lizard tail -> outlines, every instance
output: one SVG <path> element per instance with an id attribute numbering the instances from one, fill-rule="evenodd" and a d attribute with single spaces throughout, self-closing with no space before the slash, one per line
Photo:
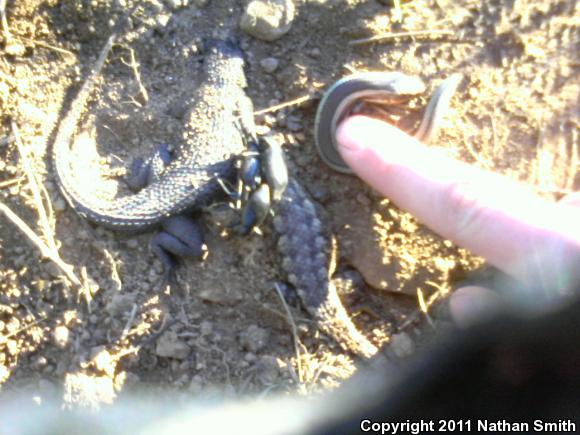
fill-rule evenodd
<path id="1" fill-rule="evenodd" d="M 332 271 L 332 258 L 329 238 L 325 234 L 314 203 L 306 192 L 295 180 L 291 180 L 282 199 L 276 205 L 276 216 L 274 220 L 274 227 L 279 236 L 277 247 L 282 257 L 282 266 L 290 283 L 294 285 L 301 300 L 306 309 L 316 319 L 320 329 L 335 340 L 343 349 L 368 359 L 379 351 L 354 325 L 340 300 L 335 287 L 329 278 Z"/>

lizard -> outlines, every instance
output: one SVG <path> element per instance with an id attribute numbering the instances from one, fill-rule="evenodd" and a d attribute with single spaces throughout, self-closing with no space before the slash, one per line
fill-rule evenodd
<path id="1" fill-rule="evenodd" d="M 203 243 L 200 231 L 187 217 L 187 213 L 200 209 L 223 193 L 221 180 L 236 178 L 236 160 L 245 150 L 248 135 L 253 138 L 254 123 L 252 103 L 245 93 L 246 79 L 244 73 L 242 52 L 230 41 L 216 41 L 207 50 L 203 81 L 192 98 L 193 103 L 187 115 L 183 143 L 170 155 L 163 147 L 148 159 L 135 165 L 134 184 L 138 192 L 104 203 L 82 194 L 76 187 L 70 147 L 95 85 L 119 32 L 115 31 L 108 39 L 90 73 L 72 102 L 57 131 L 51 156 L 57 183 L 68 203 L 78 215 L 98 225 L 112 230 L 136 233 L 160 227 L 164 230 L 152 239 L 153 251 L 161 258 L 169 272 L 173 270 L 175 256 L 202 257 Z M 343 349 L 364 357 L 372 357 L 378 350 L 355 327 L 342 304 L 330 279 L 333 270 L 329 242 L 312 199 L 296 180 L 290 180 L 284 192 L 274 181 L 270 187 L 276 200 L 274 206 L 275 222 L 274 227 L 279 236 L 278 246 L 283 271 L 296 289 L 304 307 L 315 319 L 320 329 L 340 344 Z M 264 165 L 280 169 L 280 151 L 271 144 L 264 148 L 274 157 Z M 266 168 L 264 179 L 279 180 L 278 174 Z"/>

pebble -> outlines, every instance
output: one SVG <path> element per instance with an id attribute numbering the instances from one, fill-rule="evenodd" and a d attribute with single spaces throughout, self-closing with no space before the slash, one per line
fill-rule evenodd
<path id="1" fill-rule="evenodd" d="M 280 372 L 279 366 L 276 357 L 269 355 L 263 355 L 256 364 L 256 369 L 257 377 L 263 385 L 270 385 L 275 384 L 278 379 Z"/>
<path id="2" fill-rule="evenodd" d="M 287 125 L 287 119 L 286 115 L 283 111 L 279 111 L 276 116 L 276 121 L 278 126 L 283 128 L 284 127 Z"/>
<path id="3" fill-rule="evenodd" d="M 270 57 L 266 58 L 265 58 L 260 61 L 260 65 L 263 70 L 268 73 L 272 73 L 278 68 L 279 62 L 276 58 Z"/>
<path id="4" fill-rule="evenodd" d="M 187 359 L 191 352 L 191 349 L 186 342 L 178 338 L 176 333 L 167 330 L 157 341 L 155 352 L 159 357 L 173 358 L 181 360 Z"/>
<path id="5" fill-rule="evenodd" d="M 48 362 L 45 356 L 38 356 L 32 360 L 32 367 L 36 370 L 42 369 L 46 366 Z"/>
<path id="6" fill-rule="evenodd" d="M 250 325 L 247 329 L 240 334 L 240 343 L 243 348 L 253 353 L 257 353 L 265 347 L 268 342 L 269 338 L 269 334 L 268 330 L 261 328 L 256 325 Z"/>
<path id="7" fill-rule="evenodd" d="M 91 359 L 96 369 L 112 377 L 114 375 L 116 368 L 116 363 L 111 355 L 104 346 L 98 346 L 91 349 Z"/>
<path id="8" fill-rule="evenodd" d="M 16 340 L 9 339 L 4 342 L 4 345 L 6 349 L 8 354 L 16 356 L 19 352 L 19 348 L 18 343 Z"/>
<path id="9" fill-rule="evenodd" d="M 309 187 L 309 191 L 313 197 L 317 202 L 323 203 L 327 202 L 330 198 L 330 191 L 328 187 L 318 183 L 314 184 Z"/>
<path id="10" fill-rule="evenodd" d="M 65 210 L 66 208 L 66 202 L 63 198 L 59 196 L 53 202 L 53 207 L 56 212 L 61 212 Z"/>
<path id="11" fill-rule="evenodd" d="M 238 292 L 232 289 L 228 292 L 226 289 L 213 287 L 213 288 L 203 290 L 198 293 L 199 297 L 205 302 L 216 303 L 216 304 L 227 305 L 236 303 L 241 297 Z"/>
<path id="12" fill-rule="evenodd" d="M 170 10 L 175 11 L 180 9 L 183 8 L 189 4 L 188 0 L 164 0 L 165 3 Z"/>
<path id="13" fill-rule="evenodd" d="M 12 39 L 5 45 L 4 50 L 7 55 L 17 57 L 23 57 L 26 52 L 26 47 L 15 40 Z"/>
<path id="14" fill-rule="evenodd" d="M 313 48 L 309 53 L 311 57 L 315 58 L 319 58 L 321 56 L 321 52 L 320 49 L 316 48 Z"/>
<path id="15" fill-rule="evenodd" d="M 248 4 L 240 20 L 240 28 L 246 33 L 258 39 L 266 41 L 273 41 L 278 39 L 287 33 L 291 28 L 295 15 L 295 7 L 292 0 L 254 0 Z"/>
<path id="16" fill-rule="evenodd" d="M 70 333 L 69 329 L 65 325 L 60 325 L 55 328 L 53 334 L 53 340 L 55 344 L 58 348 L 63 349 L 67 346 L 69 341 Z"/>
<path id="17" fill-rule="evenodd" d="M 122 293 L 118 292 L 120 293 L 115 293 L 105 307 L 105 311 L 112 316 L 118 316 L 131 311 L 132 307 L 135 302 L 136 298 L 136 294 L 132 293 Z"/>
<path id="18" fill-rule="evenodd" d="M 45 265 L 46 270 L 51 277 L 56 278 L 60 277 L 63 274 L 56 264 L 52 262 L 50 262 Z"/>

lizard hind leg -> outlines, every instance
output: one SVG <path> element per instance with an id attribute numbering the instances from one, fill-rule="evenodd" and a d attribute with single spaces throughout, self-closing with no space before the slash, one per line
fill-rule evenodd
<path id="1" fill-rule="evenodd" d="M 150 156 L 145 159 L 139 157 L 134 159 L 124 180 L 127 185 L 132 191 L 136 192 L 153 183 L 160 179 L 163 175 L 167 166 L 172 162 L 173 157 L 168 145 L 164 144 L 159 144 Z"/>
<path id="2" fill-rule="evenodd" d="M 176 215 L 170 217 L 163 221 L 162 226 L 162 231 L 158 232 L 152 239 L 150 244 L 152 252 L 156 254 L 161 261 L 165 269 L 164 278 L 167 283 L 173 283 L 175 280 L 175 271 L 181 258 L 189 258 L 203 260 L 207 255 L 208 250 L 204 240 L 202 230 L 197 220 L 191 217 L 183 215 Z"/>
<path id="3" fill-rule="evenodd" d="M 207 254 L 207 247 L 204 242 L 202 231 L 196 219 L 185 215 L 176 215 L 165 218 L 161 224 L 161 230 L 152 239 L 150 243 L 152 251 L 158 256 L 164 267 L 164 280 L 168 283 L 175 282 L 175 271 L 180 258 L 204 259 Z M 133 161 L 129 173 L 125 180 L 130 189 L 138 191 L 157 181 L 162 178 L 166 169 L 174 159 L 168 145 L 160 144 L 147 159 L 138 158 Z"/>

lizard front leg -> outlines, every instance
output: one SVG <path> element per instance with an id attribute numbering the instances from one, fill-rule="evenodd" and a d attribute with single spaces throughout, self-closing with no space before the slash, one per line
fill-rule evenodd
<path id="1" fill-rule="evenodd" d="M 164 271 L 165 281 L 170 282 L 174 281 L 174 274 L 180 258 L 203 259 L 207 254 L 207 247 L 204 241 L 203 234 L 198 220 L 183 214 L 166 217 L 161 223 L 161 230 L 152 239 L 150 243 L 151 248 L 164 265 Z M 138 191 L 159 180 L 164 174 L 165 170 L 173 160 L 173 156 L 167 144 L 160 144 L 147 159 L 138 158 L 134 160 L 125 181 L 132 191 Z"/>

